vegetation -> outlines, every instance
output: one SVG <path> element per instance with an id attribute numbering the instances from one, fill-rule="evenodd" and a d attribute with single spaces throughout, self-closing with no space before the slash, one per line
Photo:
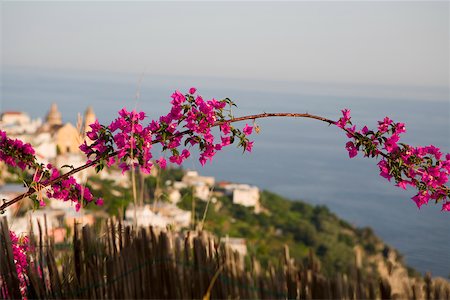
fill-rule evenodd
<path id="1" fill-rule="evenodd" d="M 89 209 L 95 211 L 105 211 L 111 216 L 123 216 L 127 205 L 133 201 L 131 192 L 129 188 L 122 187 L 118 185 L 112 180 L 105 179 L 101 179 L 97 176 L 88 178 L 90 179 L 86 182 L 88 187 L 95 192 L 95 194 L 104 199 L 108 199 L 104 203 L 102 207 L 91 205 L 88 206 Z"/>
<path id="2" fill-rule="evenodd" d="M 385 259 L 392 249 L 383 243 L 373 232 L 370 228 L 356 228 L 334 214 L 325 206 L 315 206 L 299 201 L 292 201 L 281 196 L 268 191 L 262 191 L 260 201 L 263 208 L 262 213 L 256 214 L 253 209 L 232 203 L 232 199 L 217 188 L 214 195 L 216 199 L 215 203 L 209 203 L 193 197 L 193 191 L 190 187 L 180 191 L 182 196 L 178 207 L 195 213 L 195 222 L 191 227 L 207 230 L 219 237 L 241 237 L 246 239 L 248 251 L 251 256 L 255 257 L 264 265 L 275 264 L 285 245 L 289 247 L 291 255 L 296 261 L 306 263 L 311 249 L 321 263 L 323 272 L 330 275 L 338 273 L 347 273 L 353 268 L 355 261 L 355 247 L 359 247 L 366 255 L 362 262 L 362 269 L 374 274 L 374 267 L 366 257 L 376 255 Z M 126 206 L 132 202 L 132 197 L 130 189 L 120 187 L 111 180 L 102 180 L 97 177 L 93 177 L 88 180 L 89 186 L 98 195 L 107 200 L 104 205 L 105 210 L 108 214 L 123 217 Z M 146 202 L 150 199 L 155 199 L 155 192 L 159 189 L 162 196 L 158 198 L 164 200 L 167 184 L 171 182 L 180 181 L 185 173 L 181 168 L 169 168 L 165 170 L 158 170 L 158 175 L 143 178 Z M 410 275 L 415 275 L 414 270 L 410 269 Z M 99 210 L 94 206 L 88 206 L 92 209 Z"/>
<path id="3" fill-rule="evenodd" d="M 18 168 L 14 168 L 10 166 L 1 166 L 0 169 L 0 178 L 6 183 L 24 184 L 25 181 L 29 179 L 32 177 L 28 174 L 29 173 Z"/>
<path id="4" fill-rule="evenodd" d="M 148 193 L 149 199 L 154 199 L 157 189 L 161 189 L 163 187 L 168 183 L 176 181 L 180 181 L 184 175 L 184 171 L 180 168 L 175 168 L 169 167 L 165 169 L 158 168 L 158 176 L 149 176 L 144 179 L 144 188 Z M 162 197 L 163 201 L 166 197 Z"/>
<path id="5" fill-rule="evenodd" d="M 194 205 L 196 226 L 200 226 L 204 229 L 212 232 L 220 237 L 241 237 L 247 239 L 248 252 L 264 264 L 275 263 L 274 259 L 283 251 L 284 245 L 288 245 L 292 256 L 298 261 L 306 262 L 311 248 L 322 263 L 324 272 L 331 275 L 337 272 L 348 272 L 354 264 L 355 254 L 355 246 L 359 245 L 368 255 L 382 253 L 384 245 L 369 228 L 358 229 L 337 217 L 324 206 L 313 206 L 300 201 L 292 201 L 265 190 L 261 194 L 261 203 L 265 210 L 261 213 L 255 214 L 252 208 L 233 204 L 231 199 L 225 195 L 217 196 L 218 201 L 214 204 L 210 203 L 203 222 L 207 202 L 192 198 L 192 190 L 186 189 L 182 191 L 182 200 L 178 205 L 181 209 L 192 210 Z M 365 266 L 373 269 L 368 262 L 364 261 Z"/>

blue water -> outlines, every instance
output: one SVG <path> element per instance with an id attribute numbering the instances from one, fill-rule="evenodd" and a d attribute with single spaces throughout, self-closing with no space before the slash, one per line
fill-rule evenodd
<path id="1" fill-rule="evenodd" d="M 448 277 L 450 273 L 450 213 L 440 213 L 440 206 L 424 207 L 419 211 L 410 199 L 414 192 L 400 190 L 379 176 L 375 161 L 363 158 L 349 159 L 345 148 L 346 136 L 336 128 L 314 120 L 304 119 L 277 119 L 260 120 L 256 123 L 262 128 L 260 134 L 254 136 L 255 144 L 253 153 L 242 155 L 242 151 L 231 147 L 218 154 L 213 163 L 202 168 L 195 160 L 188 161 L 184 167 L 198 169 L 202 174 L 215 176 L 219 180 L 227 180 L 252 184 L 279 193 L 292 199 L 301 199 L 313 204 L 324 204 L 340 216 L 356 226 L 371 226 L 381 238 L 404 254 L 407 263 L 421 272 L 431 271 L 433 275 Z M 137 74 L 109 74 L 15 69 L 3 71 L 1 93 L 1 111 L 13 110 L 26 111 L 33 117 L 44 117 L 51 102 L 57 102 L 65 121 L 75 122 L 77 112 L 83 113 L 88 105 L 92 105 L 100 121 L 105 123 L 113 119 L 117 111 L 124 106 L 145 110 L 151 118 L 156 118 L 169 108 L 170 95 L 176 87 L 185 91 L 193 84 L 206 97 L 229 97 L 239 104 L 235 114 L 241 115 L 265 112 L 307 112 L 317 114 L 333 119 L 339 118 L 341 108 L 351 108 L 354 123 L 372 125 L 386 116 L 406 123 L 408 132 L 404 136 L 404 142 L 419 145 L 433 144 L 442 148 L 444 152 L 450 152 L 450 135 L 449 98 L 428 100 L 427 98 L 410 100 L 394 95 L 390 98 L 388 92 L 382 97 L 356 96 L 338 92 L 330 95 L 314 92 L 302 93 L 302 85 L 297 88 L 291 85 L 287 92 L 271 90 L 266 83 L 253 81 L 250 88 L 245 88 L 246 82 L 229 80 L 145 75 L 141 85 Z"/>

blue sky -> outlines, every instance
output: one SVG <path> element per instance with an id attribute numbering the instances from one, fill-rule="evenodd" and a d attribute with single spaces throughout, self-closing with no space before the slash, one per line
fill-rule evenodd
<path id="1" fill-rule="evenodd" d="M 40 68 L 159 74 L 167 75 L 224 77 L 239 79 L 256 79 L 299 82 L 323 82 L 353 84 L 433 86 L 449 87 L 449 2 L 215 2 L 15 2 L 2 1 L 2 32 L 1 39 L 2 67 L 17 66 Z"/>

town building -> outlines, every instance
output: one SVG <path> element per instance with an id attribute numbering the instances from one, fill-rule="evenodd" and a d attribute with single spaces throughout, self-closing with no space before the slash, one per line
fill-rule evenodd
<path id="1" fill-rule="evenodd" d="M 254 207 L 255 214 L 261 212 L 260 197 L 260 193 L 258 187 L 252 186 L 245 184 L 228 183 L 221 186 L 227 195 L 231 196 L 233 203 L 247 207 Z"/>
<path id="2" fill-rule="evenodd" d="M 200 176 L 197 171 L 187 171 L 183 177 L 181 182 L 187 186 L 193 188 L 193 193 L 195 197 L 201 200 L 206 201 L 210 198 L 212 189 L 215 183 L 215 177 Z"/>
<path id="3" fill-rule="evenodd" d="M 48 133 L 51 135 L 52 139 L 56 146 L 57 155 L 61 154 L 70 153 L 82 153 L 79 149 L 80 144 L 83 142 L 84 134 L 82 133 L 70 123 L 63 124 L 62 119 L 62 115 L 58 109 L 57 104 L 53 103 L 45 119 L 45 121 L 40 128 L 39 127 L 36 133 L 39 134 L 44 133 Z"/>
<path id="4" fill-rule="evenodd" d="M 135 210 L 134 205 L 129 205 L 126 210 L 125 215 L 125 223 L 129 225 L 135 225 L 145 227 L 151 226 L 165 229 L 169 225 L 174 228 L 177 229 L 189 227 L 191 220 L 191 211 L 185 211 L 172 204 L 163 202 L 159 202 L 151 205 L 149 204 L 139 207 Z"/>
<path id="5" fill-rule="evenodd" d="M 35 132 L 42 124 L 41 119 L 31 120 L 28 114 L 22 112 L 8 111 L 2 113 L 0 117 L 0 129 L 4 131 L 9 135 L 15 135 L 30 134 Z"/>
<path id="6" fill-rule="evenodd" d="M 222 241 L 226 246 L 230 247 L 232 251 L 236 251 L 237 252 L 242 256 L 248 255 L 247 254 L 247 249 L 246 240 L 243 238 L 231 238 L 228 236 L 227 236 L 223 239 L 221 239 L 221 243 Z"/>
<path id="7" fill-rule="evenodd" d="M 211 187 L 214 186 L 215 182 L 215 178 L 211 176 L 200 176 L 197 171 L 194 171 L 188 170 L 184 176 L 183 175 L 182 182 L 183 182 L 190 186 L 197 184 L 203 184 Z"/>
<path id="8" fill-rule="evenodd" d="M 12 111 L 8 111 L 1 114 L 1 122 L 4 124 L 24 125 L 30 123 L 30 118 L 27 114 L 23 112 Z"/>

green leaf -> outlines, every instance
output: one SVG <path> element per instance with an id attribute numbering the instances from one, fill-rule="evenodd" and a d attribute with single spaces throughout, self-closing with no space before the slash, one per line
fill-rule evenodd
<path id="1" fill-rule="evenodd" d="M 102 169 L 103 171 L 104 166 L 103 162 L 102 162 L 98 164 L 95 168 L 96 173 L 99 173 Z"/>

